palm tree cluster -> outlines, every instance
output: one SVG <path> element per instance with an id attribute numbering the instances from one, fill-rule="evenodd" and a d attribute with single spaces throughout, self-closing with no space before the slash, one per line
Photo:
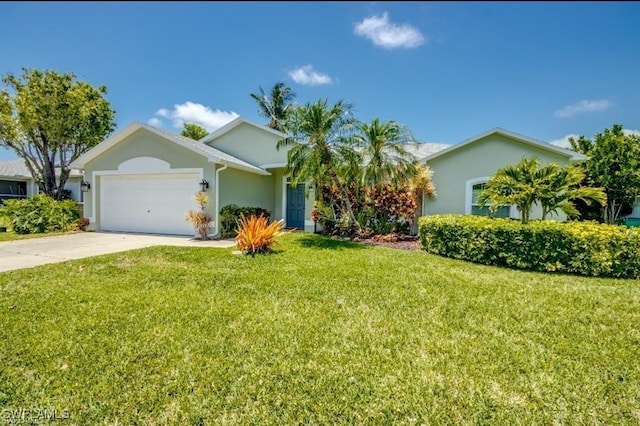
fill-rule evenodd
<path id="1" fill-rule="evenodd" d="M 579 186 L 585 175 L 582 169 L 573 165 L 562 167 L 553 162 L 541 167 L 539 159 L 532 157 L 522 159 L 517 165 L 507 166 L 500 169 L 490 179 L 478 198 L 479 205 L 483 207 L 488 205 L 490 210 L 494 212 L 501 206 L 507 204 L 514 204 L 521 215 L 521 223 L 527 223 L 530 219 L 531 211 L 534 205 L 539 205 L 542 210 L 542 219 L 553 213 L 563 212 L 570 218 L 576 217 L 580 214 L 572 201 L 579 199 L 588 204 L 595 203 L 602 205 L 606 204 L 606 195 L 602 188 L 586 187 Z"/>
<path id="2" fill-rule="evenodd" d="M 403 212 L 390 219 L 413 223 L 417 203 L 421 207 L 423 194 L 429 197 L 435 196 L 430 170 L 405 149 L 405 143 L 414 141 L 410 131 L 396 121 L 384 122 L 377 118 L 368 123 L 359 122 L 353 114 L 353 105 L 340 99 L 331 106 L 326 98 L 295 107 L 292 102 L 295 94 L 282 83 L 276 83 L 268 97 L 260 87 L 260 94 L 250 94 L 258 103 L 260 114 L 269 118 L 269 127 L 286 132 L 287 136 L 278 142 L 277 148 L 289 147 L 287 172 L 291 177 L 291 184 L 305 183 L 316 187 L 316 202 L 328 222 L 343 223 L 343 228 L 358 231 L 365 227 L 376 217 L 375 204 L 383 197 L 389 203 L 389 191 L 397 192 L 397 206 L 390 207 L 388 211 Z"/>

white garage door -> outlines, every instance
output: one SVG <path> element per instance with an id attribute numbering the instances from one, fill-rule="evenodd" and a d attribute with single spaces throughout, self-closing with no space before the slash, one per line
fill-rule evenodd
<path id="1" fill-rule="evenodd" d="M 100 203 L 100 226 L 102 230 L 113 231 L 189 235 L 194 235 L 194 230 L 192 225 L 185 221 L 185 215 L 188 210 L 198 208 L 194 200 L 194 195 L 199 189 L 199 176 L 195 174 L 146 174 L 136 175 L 101 176 Z"/>

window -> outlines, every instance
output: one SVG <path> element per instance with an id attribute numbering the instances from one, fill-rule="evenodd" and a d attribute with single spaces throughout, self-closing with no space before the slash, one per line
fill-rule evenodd
<path id="1" fill-rule="evenodd" d="M 496 217 L 503 217 L 510 218 L 510 205 L 502 205 L 493 213 L 490 211 L 488 206 L 482 207 L 479 205 L 477 201 L 480 194 L 486 187 L 486 182 L 479 183 L 473 184 L 472 189 L 471 210 L 471 214 L 476 215 L 480 215 Z"/>
<path id="2" fill-rule="evenodd" d="M 11 199 L 26 198 L 27 194 L 27 186 L 26 182 L 10 181 L 4 180 L 0 180 L 0 204 L 2 204 L 2 201 L 6 199 Z"/>

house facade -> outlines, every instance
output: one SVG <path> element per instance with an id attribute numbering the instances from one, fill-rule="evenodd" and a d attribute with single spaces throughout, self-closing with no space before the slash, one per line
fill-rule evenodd
<path id="1" fill-rule="evenodd" d="M 579 153 L 543 142 L 500 128 L 495 128 L 484 133 L 429 155 L 422 160 L 433 170 L 433 181 L 436 187 L 437 195 L 435 199 L 424 201 L 423 214 L 476 214 L 485 215 L 489 214 L 488 207 L 482 208 L 477 203 L 478 196 L 491 176 L 501 167 L 518 164 L 525 157 L 537 157 L 543 165 L 553 162 L 562 166 L 572 162 L 585 160 L 587 157 Z M 499 208 L 494 215 L 500 217 L 520 218 L 516 206 L 506 205 Z M 541 218 L 541 209 L 535 206 L 531 213 L 531 219 Z M 550 219 L 565 220 L 565 215 L 551 215 Z"/>
<path id="2" fill-rule="evenodd" d="M 20 199 L 29 197 L 38 193 L 39 191 L 38 187 L 31 175 L 29 170 L 22 159 L 13 160 L 0 162 L 0 205 L 4 200 L 13 199 Z M 79 202 L 82 201 L 81 183 L 82 177 L 78 171 L 74 170 L 70 175 L 64 188 L 69 190 L 73 199 Z"/>
<path id="3" fill-rule="evenodd" d="M 196 141 L 140 123 L 133 123 L 101 143 L 77 159 L 71 166 L 83 171 L 85 180 L 90 183 L 90 190 L 85 198 L 84 212 L 92 230 L 192 235 L 195 230 L 184 218 L 188 210 L 198 208 L 193 197 L 201 189 L 209 195 L 208 213 L 214 217 L 213 237 L 218 234 L 220 208 L 232 204 L 242 206 L 259 207 L 269 210 L 273 219 L 283 219 L 287 227 L 312 231 L 314 226 L 310 218 L 314 197 L 305 197 L 304 186 L 291 187 L 285 174 L 288 150 L 276 150 L 276 143 L 286 135 L 239 117 L 201 140 Z"/>

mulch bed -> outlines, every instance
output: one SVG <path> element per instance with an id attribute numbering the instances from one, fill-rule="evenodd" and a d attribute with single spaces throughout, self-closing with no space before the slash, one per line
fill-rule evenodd
<path id="1" fill-rule="evenodd" d="M 417 237 L 405 236 L 400 239 L 394 242 L 390 242 L 380 241 L 372 238 L 368 239 L 354 239 L 354 241 L 363 243 L 364 244 L 377 245 L 386 247 L 391 248 L 405 250 L 420 250 L 419 242 Z"/>

